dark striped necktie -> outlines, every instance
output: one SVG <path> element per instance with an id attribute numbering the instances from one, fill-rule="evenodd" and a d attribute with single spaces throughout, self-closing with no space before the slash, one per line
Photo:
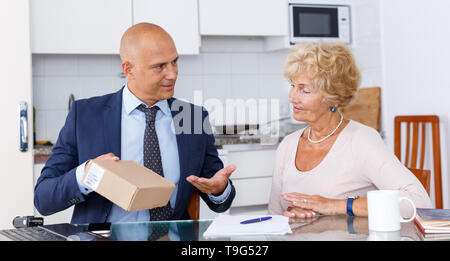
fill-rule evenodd
<path id="1" fill-rule="evenodd" d="M 155 128 L 155 122 L 156 114 L 160 107 L 155 106 L 148 108 L 141 104 L 136 108 L 145 113 L 146 119 L 146 124 L 144 138 L 143 156 L 144 166 L 150 169 L 163 177 L 164 175 L 162 165 L 160 149 L 158 139 Z M 149 210 L 150 214 L 150 220 L 153 221 L 163 220 L 167 220 L 171 217 L 172 213 L 172 209 L 169 201 L 166 206 L 161 207 L 157 207 Z"/>

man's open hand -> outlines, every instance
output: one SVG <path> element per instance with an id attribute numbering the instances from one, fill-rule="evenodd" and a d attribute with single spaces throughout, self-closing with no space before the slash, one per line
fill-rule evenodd
<path id="1" fill-rule="evenodd" d="M 230 165 L 215 173 L 213 177 L 209 178 L 198 177 L 193 174 L 185 179 L 202 192 L 207 194 L 220 195 L 225 189 L 228 183 L 228 180 L 233 171 L 236 169 L 236 165 Z"/>

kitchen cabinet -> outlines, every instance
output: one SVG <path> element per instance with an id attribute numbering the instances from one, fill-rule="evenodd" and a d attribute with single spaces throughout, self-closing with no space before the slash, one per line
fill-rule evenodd
<path id="1" fill-rule="evenodd" d="M 164 28 L 173 38 L 179 54 L 199 54 L 200 40 L 198 25 L 198 0 L 133 0 L 133 23 L 148 22 L 157 24 Z"/>
<path id="2" fill-rule="evenodd" d="M 275 164 L 275 157 L 277 145 L 243 144 L 237 145 L 224 145 L 223 148 L 228 151 L 227 158 L 227 163 L 236 165 L 236 169 L 230 177 L 236 189 L 236 196 L 231 207 L 238 207 L 258 205 L 268 205 L 271 188 L 273 171 Z"/>
<path id="3" fill-rule="evenodd" d="M 142 22 L 150 22 L 160 25 L 170 33 L 175 42 L 179 54 L 199 54 L 200 38 L 198 24 L 198 5 L 197 0 L 99 0 L 92 1 L 88 0 L 32 0 L 30 4 L 31 36 L 31 47 L 32 53 L 96 54 L 119 54 L 120 46 L 120 40 L 123 34 L 131 25 Z"/>
<path id="4" fill-rule="evenodd" d="M 30 21 L 31 47 L 32 53 L 50 53 L 83 54 L 119 54 L 120 39 L 125 30 L 132 25 L 132 0 L 117 0 L 113 1 L 107 0 L 32 0 L 30 3 Z"/>
<path id="5" fill-rule="evenodd" d="M 279 36 L 288 35 L 288 4 L 286 0 L 230 0 L 226 1 L 218 0 L 199 0 L 200 35 L 231 35 L 254 36 Z"/>
<path id="6" fill-rule="evenodd" d="M 277 145 L 243 144 L 233 144 L 231 145 L 223 145 L 223 149 L 218 150 L 219 156 L 225 167 L 233 163 L 237 167 L 230 177 L 236 190 L 236 195 L 230 209 L 225 212 L 225 214 L 255 214 L 266 213 L 270 195 L 272 181 L 272 177 L 275 161 L 275 156 Z M 204 202 L 200 199 L 200 219 L 215 219 L 219 214 L 210 210 Z"/>
<path id="7" fill-rule="evenodd" d="M 271 191 L 272 177 L 264 177 L 262 178 L 240 179 L 232 179 L 234 185 L 237 192 L 236 196 L 233 202 L 232 207 L 238 207 L 258 205 L 267 205 L 269 201 L 270 193 Z"/>

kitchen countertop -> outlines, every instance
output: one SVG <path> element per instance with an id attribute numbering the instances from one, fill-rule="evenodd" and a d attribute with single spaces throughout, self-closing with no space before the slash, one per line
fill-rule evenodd
<path id="1" fill-rule="evenodd" d="M 269 145 L 278 144 L 285 137 L 275 137 L 272 139 L 265 138 L 261 139 L 261 138 L 255 135 L 256 136 L 250 136 L 230 135 L 215 135 L 215 144 L 217 148 L 221 148 L 225 145 L 249 144 L 265 144 Z"/>
<path id="2" fill-rule="evenodd" d="M 281 141 L 283 137 L 276 137 L 273 139 L 268 140 L 263 138 L 263 141 L 260 137 L 254 136 L 227 135 L 215 135 L 215 144 L 218 149 L 222 149 L 223 146 L 232 145 L 249 144 L 256 145 L 264 145 L 265 148 L 266 144 L 268 147 L 277 145 Z M 52 153 L 53 145 L 34 145 L 34 152 L 35 164 L 41 164 L 45 163 Z M 261 146 L 256 146 L 255 149 L 259 148 Z"/>
<path id="3" fill-rule="evenodd" d="M 34 164 L 44 164 L 50 156 L 52 152 L 53 146 L 54 145 L 39 145 L 35 144 L 33 149 L 34 157 Z"/>
<path id="4" fill-rule="evenodd" d="M 38 144 L 34 145 L 34 155 L 51 155 L 53 147 L 53 145 L 36 145 Z"/>

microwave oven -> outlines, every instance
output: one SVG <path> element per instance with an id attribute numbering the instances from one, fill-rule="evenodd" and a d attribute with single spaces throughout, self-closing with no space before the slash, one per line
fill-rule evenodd
<path id="1" fill-rule="evenodd" d="M 320 41 L 329 42 L 340 42 L 350 44 L 351 42 L 351 21 L 350 6 L 344 5 L 315 5 L 305 4 L 289 3 L 290 38 L 290 43 L 293 44 L 300 42 L 316 42 Z"/>

